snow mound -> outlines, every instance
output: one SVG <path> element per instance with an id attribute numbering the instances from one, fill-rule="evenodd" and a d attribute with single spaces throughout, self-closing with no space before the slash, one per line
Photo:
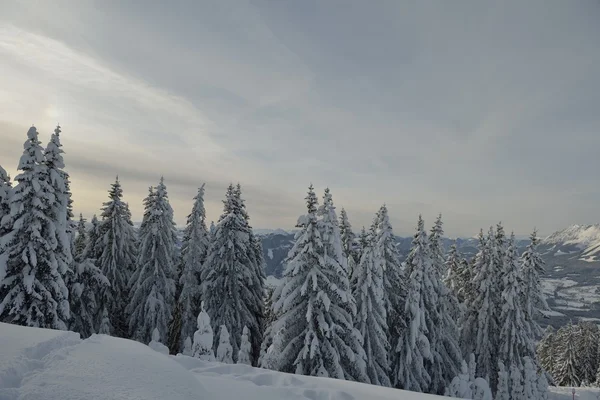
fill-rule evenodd
<path id="1" fill-rule="evenodd" d="M 26 399 L 30 400 L 121 399 L 139 400 L 160 399 L 210 399 L 202 385 L 198 379 L 170 357 L 151 350 L 148 346 L 133 341 L 101 335 L 95 335 L 86 340 L 81 340 L 77 333 L 18 327 L 0 323 L 0 400 Z"/>

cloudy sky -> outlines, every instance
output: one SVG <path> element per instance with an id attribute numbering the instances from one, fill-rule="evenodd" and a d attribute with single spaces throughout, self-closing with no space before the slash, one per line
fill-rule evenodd
<path id="1" fill-rule="evenodd" d="M 574 223 L 600 223 L 600 44 L 600 2 L 591 0 L 465 1 L 230 0 L 206 1 L 33 0 L 0 2 L 0 162 L 13 176 L 28 126 L 35 123 L 45 143 L 57 122 L 62 125 L 65 157 L 72 178 L 76 211 L 89 217 L 98 210 L 115 175 L 119 174 L 136 220 L 141 218 L 143 196 L 164 174 L 179 225 L 184 222 L 197 187 L 206 181 L 209 219 L 217 219 L 226 184 L 239 181 L 243 186 L 253 225 L 260 228 L 291 228 L 303 208 L 305 189 L 311 181 L 319 192 L 330 185 L 338 209 L 345 206 L 356 229 L 369 222 L 380 204 L 387 202 L 397 234 L 411 234 L 419 212 L 431 223 L 437 212 L 443 213 L 448 235 L 470 235 L 499 220 L 520 235 L 537 226 L 543 235 Z"/>

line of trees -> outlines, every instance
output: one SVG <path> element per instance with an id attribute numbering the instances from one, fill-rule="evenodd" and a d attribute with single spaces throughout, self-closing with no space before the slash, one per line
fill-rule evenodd
<path id="1" fill-rule="evenodd" d="M 148 190 L 141 226 L 136 230 L 118 178 L 111 187 L 99 219 L 93 216 L 89 230 L 83 217 L 74 222 L 69 181 L 62 156 L 59 126 L 44 150 L 35 127 L 28 131 L 14 186 L 0 167 L 0 322 L 56 329 L 71 329 L 86 337 L 98 332 L 133 339 L 156 347 L 165 342 L 172 352 L 225 362 L 238 362 L 291 373 L 344 379 L 429 393 L 478 398 L 522 398 L 520 385 L 529 390 L 536 380 L 536 390 L 527 398 L 544 398 L 545 377 L 537 361 L 534 340 L 541 333 L 535 317 L 547 307 L 539 285 L 544 263 L 537 251 L 538 239 L 534 231 L 528 249 L 521 255 L 517 254 L 514 235 L 506 236 L 501 224 L 479 235 L 479 250 L 474 260 L 465 260 L 453 244 L 446 255 L 441 243 L 444 232 L 440 215 L 428 235 L 420 216 L 408 258 L 401 263 L 386 205 L 378 211 L 370 228 L 356 237 L 344 209 L 338 218 L 330 190 L 326 188 L 320 205 L 312 185 L 307 192 L 305 213 L 298 219 L 295 243 L 288 256 L 282 283 L 272 292 L 266 291 L 262 245 L 251 228 L 240 186 L 229 185 L 225 196 L 223 212 L 216 225 L 207 230 L 204 203 L 204 186 L 200 187 L 187 221 L 180 250 L 177 244 L 175 225 L 164 179 Z"/>

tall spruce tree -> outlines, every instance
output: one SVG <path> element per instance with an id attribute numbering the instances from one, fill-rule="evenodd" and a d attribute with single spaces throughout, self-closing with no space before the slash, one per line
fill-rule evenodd
<path id="1" fill-rule="evenodd" d="M 81 213 L 79 220 L 77 224 L 75 242 L 74 240 L 73 255 L 74 259 L 78 259 L 81 260 L 84 255 L 88 242 L 88 235 L 86 227 L 86 220 Z"/>
<path id="2" fill-rule="evenodd" d="M 444 280 L 446 287 L 450 289 L 461 303 L 465 301 L 464 300 L 460 291 L 464 285 L 461 278 L 461 270 L 463 267 L 462 258 L 458 249 L 456 241 L 450 246 L 446 257 L 445 264 L 446 274 Z"/>
<path id="3" fill-rule="evenodd" d="M 351 277 L 353 271 L 357 265 L 360 261 L 359 254 L 357 254 L 356 243 L 356 237 L 353 231 L 346 212 L 344 208 L 342 208 L 340 213 L 340 217 L 339 226 L 341 239 L 342 243 L 342 247 L 347 260 L 348 267 L 349 273 L 349 277 Z"/>
<path id="4" fill-rule="evenodd" d="M 206 260 L 201 271 L 202 298 L 205 303 L 206 310 L 211 317 L 213 329 L 217 332 L 222 325 L 226 326 L 231 338 L 235 362 L 240 348 L 243 327 L 247 326 L 250 331 L 253 342 L 260 350 L 260 340 L 262 332 L 262 307 L 264 286 L 261 287 L 262 277 L 257 275 L 259 268 L 257 264 L 257 248 L 253 242 L 251 229 L 248 223 L 248 216 L 240 196 L 240 191 L 231 184 L 227 190 L 223 213 L 220 218 L 211 239 Z M 214 348 L 218 347 L 218 338 L 215 338 Z"/>
<path id="5" fill-rule="evenodd" d="M 160 341 L 165 343 L 168 325 L 171 320 L 175 298 L 175 264 L 174 259 L 175 255 L 176 233 L 172 209 L 168 199 L 167 189 L 162 177 L 155 191 L 151 192 L 145 200 L 145 209 L 143 221 L 140 227 L 140 250 L 137 262 L 137 267 L 130 280 L 130 284 L 132 296 L 126 311 L 129 316 L 129 326 L 131 337 L 143 343 L 147 343 L 152 337 L 152 330 L 157 327 L 161 335 Z"/>
<path id="6" fill-rule="evenodd" d="M 500 333 L 499 340 L 498 358 L 506 365 L 516 365 L 521 371 L 523 368 L 523 357 L 534 355 L 534 340 L 529 336 L 524 312 L 523 311 L 521 287 L 519 272 L 518 257 L 514 235 L 513 233 L 508 242 L 502 273 L 503 283 L 504 289 L 501 296 L 502 302 L 501 312 L 499 322 Z"/>
<path id="7" fill-rule="evenodd" d="M 128 206 L 123 200 L 123 191 L 118 176 L 109 192 L 109 200 L 103 204 L 99 232 L 100 236 L 94 251 L 98 252 L 97 265 L 108 279 L 111 285 L 110 291 L 106 293 L 105 305 L 114 330 L 112 334 L 119 336 L 128 336 L 127 317 L 124 310 L 129 300 L 129 292 L 128 283 L 135 267 L 137 254 L 137 237 L 131 220 L 131 216 Z M 143 343 L 148 343 L 151 332 Z M 166 328 L 161 331 L 166 332 Z"/>
<path id="8" fill-rule="evenodd" d="M 18 168 L 21 172 L 15 179 L 17 183 L 10 198 L 10 207 L 11 211 L 9 225 L 13 228 L 3 236 L 0 244 L 6 263 L 2 269 L 0 285 L 0 321 L 27 326 L 57 329 L 66 329 L 70 314 L 68 299 L 68 291 L 64 281 L 65 265 L 60 263 L 57 257 L 58 244 L 56 234 L 57 230 L 55 214 L 56 197 L 48 176 L 48 170 L 43 157 L 43 152 L 36 128 L 32 126 L 28 131 Z"/>
<path id="9" fill-rule="evenodd" d="M 538 344 L 537 351 L 537 355 L 541 368 L 552 376 L 554 372 L 555 367 L 556 355 L 556 334 L 552 326 L 548 326 L 542 339 Z"/>
<path id="10" fill-rule="evenodd" d="M 375 228 L 367 239 L 367 246 L 368 240 L 372 240 L 374 257 L 383 275 L 384 299 L 384 304 L 386 308 L 387 336 L 390 347 L 389 358 L 392 384 L 398 387 L 398 376 L 404 359 L 401 350 L 401 341 L 405 334 L 406 325 L 405 314 L 405 307 L 407 296 L 407 289 L 395 238 L 389 216 L 387 206 L 383 205 L 379 210 L 375 218 Z"/>
<path id="11" fill-rule="evenodd" d="M 387 337 L 388 328 L 383 281 L 383 273 L 382 264 L 376 259 L 372 244 L 366 247 L 359 263 L 354 272 L 355 279 L 353 283 L 353 295 L 356 300 L 358 312 L 355 321 L 355 325 L 364 338 L 363 345 L 366 354 L 367 364 L 367 371 L 371 384 L 383 386 L 391 386 L 389 375 L 389 362 L 388 355 L 390 347 Z M 374 235 L 377 223 L 376 219 L 371 229 Z"/>
<path id="12" fill-rule="evenodd" d="M 404 389 L 419 392 L 425 392 L 431 387 L 431 378 L 426 364 L 433 361 L 430 337 L 433 333 L 430 329 L 438 329 L 431 324 L 437 316 L 432 314 L 428 306 L 430 301 L 436 303 L 437 297 L 430 280 L 432 267 L 429 252 L 428 242 L 423 219 L 419 216 L 417 230 L 413 238 L 411 250 L 405 264 L 408 277 L 408 290 L 405 309 L 407 325 L 407 330 L 400 348 L 403 362 L 396 366 L 394 377 L 397 384 Z"/>
<path id="13" fill-rule="evenodd" d="M 328 250 L 332 243 L 331 238 L 323 238 L 323 227 L 317 217 L 317 200 L 311 184 L 306 198 L 307 214 L 300 217 L 297 226 L 300 230 L 296 234 L 295 243 L 288 256 L 282 283 L 275 291 L 274 311 L 278 318 L 270 329 L 274 332 L 279 332 L 281 341 L 284 347 L 279 354 L 278 370 L 306 375 L 367 381 L 365 356 L 361 346 L 362 338 L 359 332 L 353 326 L 353 314 L 349 307 L 354 306 L 346 269 L 333 257 L 339 252 L 335 249 L 332 255 Z M 355 362 L 351 370 L 347 370 L 346 360 Z M 356 371 L 361 376 L 353 376 Z M 339 242 L 339 233 L 337 238 L 332 238 Z"/>
<path id="14" fill-rule="evenodd" d="M 579 366 L 579 356 L 577 353 L 577 340 L 576 329 L 570 321 L 567 325 L 562 327 L 558 333 L 558 344 L 557 348 L 558 354 L 554 371 L 554 379 L 556 384 L 560 386 L 579 386 L 582 381 L 581 372 Z"/>
<path id="15" fill-rule="evenodd" d="M 197 317 L 200 311 L 201 292 L 199 279 L 200 279 L 201 268 L 205 261 L 209 243 L 209 236 L 206 225 L 206 214 L 204 204 L 204 183 L 198 190 L 197 194 L 194 198 L 194 204 L 191 213 L 188 215 L 186 227 L 184 230 L 181 250 L 182 264 L 181 268 L 182 272 L 179 282 L 181 286 L 181 292 L 178 301 L 181 308 L 181 330 L 179 347 L 182 352 L 186 336 L 193 337 L 197 327 Z"/>
<path id="16" fill-rule="evenodd" d="M 441 213 L 436 220 L 429 237 L 429 248 L 431 259 L 430 281 L 438 301 L 425 300 L 431 310 L 433 329 L 437 333 L 430 336 L 432 348 L 432 362 L 427 364 L 432 381 L 430 392 L 442 395 L 446 387 L 459 372 L 462 359 L 460 344 L 459 328 L 455 319 L 459 316 L 460 311 L 458 301 L 454 293 L 446 287 L 442 278 L 445 273 L 445 258 L 442 243 L 443 233 L 443 226 Z"/>
<path id="17" fill-rule="evenodd" d="M 598 343 L 600 339 L 598 324 L 590 321 L 581 321 L 576 327 L 576 351 L 578 355 L 578 362 L 581 381 L 588 385 L 595 382 L 598 369 L 599 358 L 598 357 Z"/>
<path id="18" fill-rule="evenodd" d="M 530 237 L 531 241 L 527 248 L 521 257 L 521 280 L 523 287 L 522 289 L 525 314 L 532 335 L 537 336 L 541 335 L 541 330 L 536 320 L 537 317 L 541 315 L 541 312 L 549 309 L 544 296 L 542 289 L 540 277 L 544 274 L 544 262 L 537 248 L 540 242 L 535 229 Z"/>

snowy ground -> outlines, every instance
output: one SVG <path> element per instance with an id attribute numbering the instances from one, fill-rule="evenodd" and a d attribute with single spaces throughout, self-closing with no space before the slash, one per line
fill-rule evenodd
<path id="1" fill-rule="evenodd" d="M 407 400 L 432 400 L 438 397 L 350 382 L 285 374 L 241 365 L 230 365 L 205 362 L 185 356 L 174 357 L 161 354 L 140 343 L 128 340 L 97 335 L 82 341 L 76 333 L 21 327 L 0 323 L 0 400 L 73 400 L 77 399 L 162 400 L 192 399 L 211 400 L 233 399 L 256 400 L 352 400 L 356 399 Z"/>
<path id="2" fill-rule="evenodd" d="M 575 400 L 600 400 L 600 388 L 575 388 Z M 573 400 L 572 388 L 568 387 L 550 387 L 549 400 Z"/>

